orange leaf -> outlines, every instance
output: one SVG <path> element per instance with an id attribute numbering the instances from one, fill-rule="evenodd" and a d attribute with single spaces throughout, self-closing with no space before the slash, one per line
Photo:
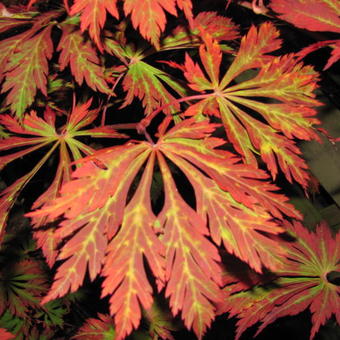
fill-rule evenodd
<path id="1" fill-rule="evenodd" d="M 320 123 L 315 117 L 316 113 L 314 106 L 320 105 L 313 92 L 317 85 L 317 73 L 309 66 L 304 66 L 298 63 L 294 55 L 285 55 L 281 57 L 274 57 L 267 54 L 279 48 L 282 42 L 278 39 L 278 32 L 271 23 L 263 23 L 258 30 L 253 26 L 242 39 L 238 54 L 221 80 L 219 76 L 221 61 L 221 53 L 219 45 L 206 32 L 202 33 L 204 43 L 199 50 L 200 58 L 208 77 L 205 76 L 200 66 L 187 55 L 184 67 L 184 74 L 191 88 L 201 93 L 207 91 L 202 100 L 194 104 L 186 111 L 186 115 L 213 115 L 221 118 L 228 138 L 236 150 L 243 158 L 246 163 L 257 166 L 257 161 L 254 154 L 259 152 L 275 180 L 279 166 L 289 181 L 296 181 L 306 188 L 309 178 L 305 161 L 298 155 L 302 154 L 291 139 L 296 137 L 304 140 L 319 139 L 312 125 Z M 250 73 L 244 81 L 238 79 L 246 72 Z M 257 114 L 265 119 L 257 119 Z M 236 82 L 231 86 L 231 81 Z"/>
<path id="2" fill-rule="evenodd" d="M 70 15 L 81 13 L 81 31 L 83 32 L 88 28 L 91 37 L 94 41 L 100 50 L 103 51 L 103 47 L 102 43 L 100 39 L 101 33 L 101 29 L 103 28 L 106 21 L 106 15 L 108 11 L 112 16 L 118 19 L 119 15 L 116 5 L 117 0 L 76 0 L 71 8 Z"/>
<path id="3" fill-rule="evenodd" d="M 272 0 L 269 5 L 275 12 L 279 13 L 280 18 L 289 22 L 298 27 L 314 31 L 327 31 L 340 33 L 340 10 L 338 0 Z"/>

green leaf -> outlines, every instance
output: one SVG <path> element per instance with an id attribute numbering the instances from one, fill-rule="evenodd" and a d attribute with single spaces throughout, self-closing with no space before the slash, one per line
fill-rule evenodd
<path id="1" fill-rule="evenodd" d="M 18 45 L 10 60 L 6 65 L 4 71 L 6 78 L 1 91 L 3 93 L 9 91 L 7 96 L 6 103 L 11 105 L 11 110 L 17 117 L 21 119 L 27 107 L 32 104 L 38 88 L 46 97 L 47 91 L 48 60 L 52 57 L 53 48 L 53 44 L 50 36 L 51 32 L 52 26 L 49 26 L 34 36 Z"/>

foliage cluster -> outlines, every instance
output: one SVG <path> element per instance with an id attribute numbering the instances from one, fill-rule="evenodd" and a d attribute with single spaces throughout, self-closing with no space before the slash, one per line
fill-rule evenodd
<path id="1" fill-rule="evenodd" d="M 318 125 L 317 108 L 323 104 L 317 96 L 321 73 L 336 67 L 340 54 L 340 6 L 338 0 L 254 0 L 250 1 L 142 0 L 17 0 L 0 4 L 0 54 L 1 113 L 0 165 L 3 187 L 0 197 L 0 339 L 122 339 L 126 338 L 173 339 L 180 329 L 192 330 L 197 338 L 208 337 L 211 324 L 218 316 L 238 318 L 235 340 L 250 326 L 258 325 L 258 333 L 280 317 L 297 314 L 307 309 L 312 313 L 311 340 L 328 319 L 340 321 L 340 288 L 336 276 L 340 271 L 340 237 L 323 222 L 310 232 L 301 223 L 304 216 L 290 203 L 282 188 L 297 184 L 308 196 L 313 180 L 298 144 L 299 140 L 320 141 L 320 134 L 328 134 Z M 293 50 L 285 40 L 284 28 L 310 34 L 310 42 Z M 331 51 L 320 72 L 303 60 L 311 53 L 325 47 Z M 90 304 L 97 305 L 96 315 L 87 312 L 90 295 Z"/>

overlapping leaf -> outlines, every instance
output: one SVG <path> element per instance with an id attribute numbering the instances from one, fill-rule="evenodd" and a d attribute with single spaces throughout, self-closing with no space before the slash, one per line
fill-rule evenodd
<path id="1" fill-rule="evenodd" d="M 287 243 L 287 259 L 283 268 L 277 271 L 278 278 L 273 281 L 270 285 L 256 286 L 250 290 L 239 292 L 226 298 L 226 302 L 222 308 L 223 312 L 229 310 L 232 315 L 238 315 L 239 319 L 238 324 L 237 339 L 249 327 L 262 320 L 258 333 L 279 317 L 298 314 L 308 307 L 312 313 L 312 319 L 311 340 L 315 335 L 321 326 L 334 314 L 340 323 L 340 287 L 329 281 L 329 274 L 333 272 L 339 272 L 340 268 L 339 260 L 340 256 L 340 237 L 339 232 L 334 239 L 328 227 L 324 222 L 317 228 L 316 233 L 309 233 L 301 224 L 296 222 L 288 228 L 293 236 L 297 238 L 295 242 Z"/>
<path id="2" fill-rule="evenodd" d="M 270 216 L 264 207 L 255 205 L 252 209 L 237 201 L 230 194 L 225 192 L 212 180 L 208 178 L 201 178 L 199 171 L 189 163 L 185 162 L 180 159 L 174 159 L 168 155 L 181 169 L 189 178 L 194 188 L 197 200 L 197 210 L 200 214 L 205 222 L 209 221 L 210 234 L 215 243 L 221 245 L 221 240 L 227 250 L 243 260 L 247 262 L 251 262 L 252 267 L 261 272 L 264 263 L 268 267 L 275 268 L 280 260 L 275 256 L 284 253 L 277 242 L 265 236 L 266 233 L 280 233 L 282 229 L 270 221 Z M 276 246 L 276 251 L 274 255 L 272 249 Z"/>
<path id="3" fill-rule="evenodd" d="M 174 104 L 165 108 L 164 112 L 169 113 L 179 112 L 179 103 L 176 103 L 175 99 L 166 88 L 164 85 L 165 83 L 178 93 L 184 95 L 184 88 L 168 75 L 164 72 L 140 60 L 130 65 L 125 77 L 124 76 L 123 85 L 124 89 L 127 93 L 124 103 L 124 106 L 130 104 L 135 97 L 140 99 L 145 109 L 145 114 L 147 115 L 157 108 L 167 104 L 174 103 Z"/>
<path id="4" fill-rule="evenodd" d="M 181 311 L 186 327 L 192 330 L 201 338 L 215 316 L 215 308 L 213 303 L 217 303 L 221 297 L 219 286 L 221 284 L 219 267 L 216 263 L 220 260 L 217 248 L 204 237 L 209 234 L 206 224 L 196 211 L 191 208 L 178 193 L 174 181 L 162 155 L 158 155 L 164 183 L 165 201 L 163 209 L 159 217 L 159 222 L 164 232 L 163 242 L 166 248 L 166 279 L 168 283 L 166 289 L 166 297 L 170 297 L 170 305 L 174 315 Z"/>
<path id="5" fill-rule="evenodd" d="M 44 95 L 47 95 L 47 90 L 46 86 L 47 82 L 48 66 L 48 61 L 52 56 L 53 47 L 51 37 L 50 39 L 51 30 L 51 26 L 45 29 L 41 32 L 30 39 L 21 44 L 7 64 L 4 71 L 6 76 L 6 80 L 2 86 L 2 93 L 9 91 L 7 98 L 7 104 L 11 104 L 11 111 L 15 113 L 18 117 L 22 117 L 25 110 L 33 101 L 36 94 L 37 89 L 40 89 Z"/>
<path id="6" fill-rule="evenodd" d="M 241 258 L 257 270 L 261 272 L 261 262 L 274 269 L 278 264 L 272 251 L 273 242 L 255 231 L 258 230 L 267 233 L 278 233 L 283 230 L 270 221 L 271 214 L 278 218 L 282 218 L 282 213 L 299 219 L 299 214 L 287 204 L 285 197 L 274 193 L 277 188 L 273 185 L 260 181 L 268 178 L 265 173 L 243 164 L 239 164 L 239 158 L 227 152 L 211 152 L 209 148 L 219 146 L 223 141 L 211 138 L 208 144 L 197 142 L 191 144 L 179 141 L 182 136 L 193 137 L 190 132 L 191 121 L 182 123 L 171 130 L 163 139 L 167 142 L 161 145 L 162 152 L 181 169 L 190 181 L 194 189 L 196 197 L 197 212 L 204 221 L 209 220 L 209 225 L 211 236 L 216 243 L 220 244 L 222 239 L 227 249 Z M 196 126 L 196 133 L 204 133 L 204 129 L 211 132 L 212 126 L 202 123 Z M 202 176 L 200 172 L 194 166 L 208 174 L 210 178 Z M 280 248 L 276 247 L 277 253 L 280 254 Z M 255 242 L 258 247 L 253 247 Z M 195 156 L 200 153 L 200 157 Z"/>
<path id="7" fill-rule="evenodd" d="M 130 0 L 124 0 L 124 11 L 126 15 L 131 15 L 131 20 L 134 27 L 139 30 L 142 36 L 148 40 L 154 45 L 158 47 L 160 34 L 164 31 L 167 20 L 165 11 L 166 11 L 173 15 L 177 15 L 176 7 L 176 3 L 184 5 L 191 6 L 191 1 L 189 0 L 151 0 L 142 1 Z M 191 15 L 191 8 L 187 7 L 186 15 Z"/>
<path id="8" fill-rule="evenodd" d="M 7 128 L 12 133 L 20 134 L 27 137 L 18 137 L 14 135 L 0 141 L 0 150 L 5 151 L 17 148 L 27 147 L 26 148 L 6 155 L 0 158 L 0 163 L 1 169 L 9 163 L 23 156 L 58 140 L 58 137 L 54 126 L 48 124 L 48 110 L 45 114 L 45 120 L 37 117 L 36 113 L 32 111 L 31 115 L 26 115 L 21 125 L 12 117 L 8 115 L 4 115 L 0 117 L 1 124 Z M 39 170 L 53 152 L 56 146 L 52 146 L 45 156 L 41 160 L 30 172 L 16 181 L 1 192 L 0 210 L 1 212 L 0 234 L 2 239 L 5 226 L 9 212 L 20 192 L 24 187 Z M 60 172 L 61 180 L 64 176 L 63 171 Z M 55 190 L 56 192 L 59 188 L 60 182 Z M 67 168 L 67 172 L 71 171 Z"/>
<path id="9" fill-rule="evenodd" d="M 10 37 L 1 41 L 0 77 L 4 78 L 2 93 L 8 92 L 7 103 L 20 120 L 20 124 L 9 115 L 0 116 L 0 121 L 12 135 L 0 141 L 0 168 L 46 146 L 47 154 L 26 174 L 0 193 L 0 237 L 3 233 L 9 210 L 24 187 L 50 159 L 60 161 L 50 187 L 34 202 L 32 217 L 36 237 L 50 265 L 57 259 L 61 262 L 50 290 L 41 303 L 57 305 L 56 298 L 77 290 L 83 282 L 87 271 L 92 281 L 100 274 L 103 278 L 102 296 L 109 295 L 111 317 L 106 315 L 88 321 L 75 338 L 127 337 L 139 325 L 143 314 L 150 322 L 151 335 L 172 339 L 168 325 L 152 311 L 156 289 L 160 292 L 163 288 L 173 316 L 180 314 L 187 328 L 192 329 L 200 339 L 217 314 L 217 306 L 223 306 L 221 255 L 227 252 L 245 262 L 256 272 L 266 272 L 265 268 L 279 272 L 274 282 L 280 286 L 276 291 L 256 285 L 253 296 L 238 284 L 224 308 L 241 317 L 238 333 L 258 321 L 264 321 L 261 329 L 280 316 L 297 313 L 308 306 L 314 314 L 312 336 L 332 313 L 339 319 L 339 289 L 328 280 L 327 274 L 339 270 L 339 249 L 329 233 L 318 230 L 315 239 L 297 224 L 290 230 L 298 239 L 297 243 L 280 246 L 277 235 L 286 229 L 280 221 L 286 217 L 301 218 L 284 196 L 279 194 L 265 172 L 258 169 L 255 154 L 261 154 L 274 179 L 280 167 L 290 181 L 295 180 L 306 188 L 308 177 L 305 164 L 293 139 L 317 139 L 313 125 L 318 123 L 313 106 L 319 105 L 312 94 L 318 75 L 310 68 L 298 63 L 296 54 L 276 57 L 268 55 L 281 47 L 277 32 L 271 24 L 264 24 L 258 30 L 253 27 L 243 39 L 237 56 L 227 72 L 221 77 L 222 51 L 231 51 L 222 41 L 237 38 L 237 30 L 230 20 L 211 12 L 205 12 L 192 19 L 192 0 L 123 0 L 121 9 L 144 38 L 154 45 L 149 49 L 128 43 L 123 22 L 110 32 L 103 30 L 109 13 L 118 20 L 117 0 L 75 0 L 69 14 L 81 16 L 55 21 L 59 15 L 48 13 L 33 18 L 28 15 L 21 20 L 16 17 L 0 20 L 0 33 L 11 30 Z M 87 128 L 98 116 L 98 111 L 89 111 L 91 101 L 74 107 L 63 127 L 55 123 L 55 113 L 48 108 L 41 119 L 35 111 L 21 118 L 39 90 L 46 96 L 48 64 L 53 52 L 51 33 L 53 25 L 63 30 L 57 50 L 60 54 L 58 71 L 65 71 L 68 66 L 78 85 L 85 83 L 94 90 L 111 95 L 104 66 L 109 65 L 116 78 L 114 88 L 121 79 L 126 96 L 122 106 L 130 105 L 135 98 L 141 101 L 148 119 L 161 110 L 168 115 L 159 130 L 157 142 L 152 142 L 142 124 L 137 129 L 148 137 L 148 142 L 134 141 L 96 152 L 77 137 L 123 137 L 108 127 Z M 34 280 L 38 271 L 28 259 L 8 269 L 3 276 L 17 273 L 12 290 L 14 306 L 9 306 L 3 293 L 1 306 L 11 308 L 0 317 L 0 326 L 27 339 L 52 338 L 47 325 L 41 335 L 39 325 L 44 307 L 33 312 L 38 321 L 33 325 L 17 317 L 36 305 L 45 291 L 45 281 Z M 168 61 L 184 72 L 189 86 L 200 95 L 190 97 L 199 101 L 186 111 L 186 116 L 197 116 L 198 120 L 186 119 L 164 134 L 171 115 L 179 111 L 179 103 L 186 101 L 186 92 L 180 83 L 164 72 L 147 63 L 147 57 L 155 51 L 199 46 L 200 65 L 187 56 L 184 66 Z M 302 23 L 315 29 L 317 19 L 327 26 L 338 27 L 333 13 L 338 13 L 334 0 L 322 0 L 328 9 L 315 15 L 314 9 L 307 9 L 310 21 L 302 14 Z M 204 120 L 204 115 L 215 115 L 223 121 L 229 140 L 247 164 L 241 164 L 241 158 L 223 150 L 224 140 L 211 136 L 217 126 Z M 183 12 L 191 25 L 177 27 L 171 36 L 161 39 L 169 15 L 177 16 L 177 8 Z M 164 202 L 154 202 L 153 190 L 164 194 Z M 91 40 L 83 37 L 85 29 L 102 54 L 100 60 Z M 115 65 L 115 59 L 103 54 L 104 49 L 119 58 L 123 65 Z M 182 194 L 182 184 L 194 194 L 190 200 Z M 335 48 L 327 67 L 339 57 Z M 71 176 L 71 163 L 74 159 L 75 172 Z M 27 268 L 33 277 L 19 271 Z M 63 217 L 58 229 L 53 225 Z M 28 292 L 21 289 L 24 284 L 29 288 Z M 28 7 L 37 1 L 29 0 Z M 278 0 L 282 4 L 290 1 Z"/>
<path id="10" fill-rule="evenodd" d="M 81 12 L 81 31 L 83 32 L 88 29 L 91 37 L 98 47 L 102 50 L 102 43 L 100 39 L 101 30 L 104 26 L 106 19 L 106 12 L 109 12 L 114 17 L 118 18 L 118 11 L 116 5 L 117 0 L 76 0 L 72 6 L 70 14 L 74 15 Z"/>
<path id="11" fill-rule="evenodd" d="M 266 163 L 273 177 L 276 177 L 279 165 L 289 181 L 295 180 L 306 188 L 308 182 L 307 165 L 300 156 L 300 152 L 292 139 L 296 137 L 304 140 L 318 139 L 312 125 L 319 123 L 317 119 L 313 117 L 316 113 L 312 106 L 320 105 L 314 98 L 313 91 L 316 87 L 317 75 L 311 67 L 300 64 L 295 61 L 294 55 L 287 55 L 280 57 L 273 57 L 267 54 L 280 48 L 281 41 L 277 38 L 279 33 L 270 23 L 264 23 L 258 30 L 254 26 L 242 40 L 240 48 L 235 59 L 224 76 L 220 80 L 220 68 L 222 60 L 222 55 L 218 44 L 208 34 L 204 34 L 205 44 L 200 47 L 200 58 L 206 73 L 187 55 L 185 65 L 185 75 L 192 89 L 199 92 L 214 91 L 200 101 L 193 105 L 186 111 L 186 115 L 197 115 L 203 113 L 217 115 L 222 119 L 228 138 L 247 163 L 256 165 L 256 160 L 253 154 L 259 152 Z M 259 70 L 249 79 L 232 86 L 232 81 L 245 72 L 253 69 Z M 265 121 L 257 119 L 258 114 L 262 116 Z"/>
<path id="12" fill-rule="evenodd" d="M 69 25 L 65 24 L 63 27 L 63 34 L 57 49 L 61 52 L 59 59 L 60 69 L 63 70 L 69 65 L 72 73 L 76 81 L 81 86 L 85 80 L 88 86 L 89 86 L 95 91 L 99 91 L 104 93 L 111 94 L 111 92 L 105 80 L 103 67 L 100 65 L 100 61 L 94 49 L 91 45 L 90 41 L 85 41 L 83 36 L 80 31 L 76 29 L 74 25 Z"/>
<path id="13" fill-rule="evenodd" d="M 106 257 L 103 273 L 107 278 L 104 282 L 103 294 L 113 293 L 110 299 L 110 310 L 112 315 L 115 315 L 115 321 L 117 334 L 121 337 L 128 335 L 133 329 L 138 327 L 141 316 L 141 311 L 139 307 L 139 303 L 146 309 L 150 309 L 153 301 L 152 288 L 148 281 L 143 262 L 143 258 L 146 258 L 155 277 L 162 282 L 164 281 L 164 246 L 157 237 L 153 229 L 155 218 L 151 208 L 150 193 L 150 188 L 154 163 L 152 155 L 148 162 L 140 183 L 134 196 L 127 206 L 124 215 L 121 227 L 117 234 L 111 241 L 107 250 L 108 254 Z"/>
<path id="14" fill-rule="evenodd" d="M 5 242 L 1 245 L 0 262 L 0 327 L 4 327 L 14 334 L 16 340 L 37 339 L 52 338 L 56 328 L 63 326 L 63 321 L 62 317 L 67 313 L 67 309 L 62 300 L 53 301 L 43 306 L 40 305 L 41 298 L 46 294 L 49 286 L 45 263 L 36 257 L 36 245 L 31 238 L 30 229 L 14 227 L 18 230 L 7 233 Z M 44 329 L 40 326 L 44 322 Z"/>
<path id="15" fill-rule="evenodd" d="M 44 217 L 51 221 L 62 214 L 65 218 L 55 234 L 66 241 L 58 257 L 63 263 L 58 269 L 51 291 L 43 300 L 45 302 L 75 290 L 82 284 L 87 267 L 92 280 L 99 274 L 104 275 L 103 294 L 110 294 L 111 312 L 114 316 L 118 340 L 139 326 L 141 315 L 141 306 L 146 309 L 150 308 L 153 300 L 152 289 L 145 271 L 143 259 L 146 259 L 156 280 L 159 289 L 166 285 L 165 295 L 170 298 L 170 306 L 174 315 L 180 312 L 187 327 L 192 329 L 201 337 L 215 316 L 215 304 L 221 299 L 220 290 L 221 280 L 218 262 L 220 261 L 216 246 L 206 238 L 210 235 L 219 245 L 222 239 L 226 247 L 259 271 L 263 264 L 275 269 L 280 263 L 280 250 L 270 237 L 265 238 L 262 232 L 271 235 L 279 233 L 283 230 L 272 222 L 271 213 L 279 219 L 284 214 L 295 217 L 300 216 L 286 201 L 285 197 L 275 193 L 276 187 L 261 180 L 268 178 L 266 174 L 247 165 L 239 164 L 239 159 L 227 152 L 214 149 L 224 141 L 209 136 L 216 127 L 205 121 L 198 123 L 192 120 L 185 120 L 160 137 L 157 143 L 133 142 L 99 151 L 84 160 L 84 164 L 74 172 L 73 179 L 62 187 L 61 196 L 28 216 Z M 190 206 L 178 192 L 168 160 L 170 160 L 181 169 L 195 189 L 197 207 Z M 165 201 L 161 211 L 156 217 L 151 207 L 150 187 L 154 171 L 155 158 L 162 176 Z M 142 170 L 141 180 L 131 195 L 131 185 Z M 250 238 L 254 238 L 257 249 L 250 247 Z M 230 211 L 229 217 L 220 216 L 221 211 Z M 96 166 L 94 160 L 99 161 L 104 167 Z M 202 183 L 209 185 L 202 189 Z M 269 260 L 269 251 L 273 258 Z"/>
<path id="16" fill-rule="evenodd" d="M 280 18 L 294 24 L 295 26 L 313 31 L 326 31 L 340 33 L 340 7 L 337 0 L 275 0 L 270 2 L 270 7 L 279 14 Z"/>
<path id="17" fill-rule="evenodd" d="M 0 314 L 2 314 L 7 309 L 14 315 L 21 317 L 25 317 L 29 312 L 30 307 L 38 307 L 42 296 L 46 293 L 48 287 L 47 282 L 47 278 L 42 269 L 42 263 L 28 259 L 13 263 L 12 260 L 6 264 L 2 264 L 2 269 L 0 272 L 0 303 L 1 301 Z"/>
<path id="18" fill-rule="evenodd" d="M 219 15 L 215 12 L 200 12 L 193 20 L 193 22 L 190 28 L 181 25 L 176 28 L 160 42 L 160 50 L 198 46 L 201 42 L 200 29 L 211 35 L 216 41 L 225 41 L 237 39 L 239 35 L 238 32 L 238 27 L 234 24 L 230 18 L 224 17 Z"/>
<path id="19" fill-rule="evenodd" d="M 136 49 L 132 44 L 128 44 L 125 39 L 121 39 L 121 33 L 117 33 L 114 38 L 107 38 L 105 41 L 105 50 L 120 59 L 125 66 L 122 65 L 122 70 L 125 74 L 122 82 L 124 90 L 127 92 L 123 107 L 132 103 L 136 97 L 141 101 L 147 115 L 160 107 L 164 107 L 163 111 L 166 113 L 175 113 L 179 111 L 180 107 L 172 93 L 176 93 L 182 97 L 186 96 L 186 91 L 179 81 L 165 72 L 147 63 L 146 59 L 147 55 L 143 49 Z M 220 16 L 213 12 L 202 12 L 193 20 L 192 29 L 188 31 L 185 27 L 180 26 L 175 29 L 173 33 L 161 41 L 160 50 L 166 50 L 187 47 L 193 47 L 199 45 L 201 39 L 199 35 L 201 28 L 212 33 L 215 38 L 219 40 L 229 40 L 234 39 L 238 36 L 236 26 L 232 23 L 230 19 Z M 160 62 L 168 63 L 169 62 L 161 60 Z"/>
<path id="20" fill-rule="evenodd" d="M 272 1 L 269 6 L 276 12 L 277 12 L 280 18 L 289 22 L 297 27 L 313 31 L 324 31 L 340 33 L 340 7 L 337 0 L 312 0 L 304 1 L 300 0 L 296 1 L 286 0 L 281 0 L 277 1 Z M 332 66 L 336 61 L 340 60 L 340 40 L 330 41 L 325 40 L 323 41 L 319 41 L 303 49 L 299 54 L 300 58 L 318 49 L 329 45 L 332 49 L 331 56 L 324 68 L 325 70 Z"/>
<path id="21" fill-rule="evenodd" d="M 51 339 L 56 335 L 54 330 L 47 326 L 42 330 L 41 323 L 42 320 L 35 319 L 34 317 L 22 318 L 12 315 L 8 310 L 3 314 L 1 315 L 0 319 L 0 323 L 1 327 L 5 327 L 13 334 L 15 340 L 26 340 L 47 339 Z"/>
<path id="22" fill-rule="evenodd" d="M 31 114 L 25 116 L 21 124 L 12 117 L 8 115 L 4 115 L 0 116 L 0 122 L 8 131 L 14 135 L 0 141 L 0 150 L 9 154 L 0 157 L 0 167 L 2 168 L 9 163 L 46 146 L 50 146 L 50 148 L 38 163 L 25 175 L 17 180 L 1 192 L 0 209 L 1 214 L 0 225 L 0 235 L 3 235 L 4 229 L 9 212 L 19 194 L 29 181 L 33 178 L 54 152 L 59 147 L 59 163 L 54 180 L 49 187 L 36 201 L 33 205 L 35 209 L 51 199 L 55 198 L 63 182 L 68 181 L 70 177 L 70 164 L 72 159 L 76 160 L 82 157 L 83 154 L 88 155 L 93 153 L 93 149 L 76 139 L 77 136 L 89 135 L 93 137 L 104 137 L 108 138 L 123 137 L 123 135 L 117 133 L 112 129 L 106 127 L 90 129 L 85 130 L 84 127 L 92 123 L 98 114 L 98 110 L 89 110 L 91 100 L 85 104 L 76 106 L 70 115 L 68 122 L 59 134 L 55 120 L 55 114 L 52 110 L 47 109 L 43 118 L 38 117 L 36 112 L 32 111 Z M 49 232 L 38 231 L 37 234 L 39 244 L 42 248 L 50 264 L 54 262 L 55 254 L 52 246 L 54 243 L 53 238 L 47 237 Z M 33 221 L 37 228 L 44 224 L 45 220 L 39 218 Z M 12 150 L 16 150 L 18 147 L 22 150 L 9 153 Z M 14 134 L 22 135 L 19 137 Z"/>
<path id="23" fill-rule="evenodd" d="M 32 27 L 28 30 L 0 41 L 0 47 L 2 51 L 0 60 L 1 72 L 0 79 L 6 78 L 2 86 L 1 92 L 4 93 L 8 92 L 7 97 L 7 104 L 11 105 L 11 111 L 21 118 L 27 106 L 31 105 L 38 89 L 45 95 L 47 94 L 47 88 L 48 60 L 52 57 L 53 49 L 52 41 L 50 36 L 53 25 L 48 25 L 49 21 L 61 14 L 57 12 L 48 12 L 31 20 L 25 19 L 21 20 L 14 18 L 3 19 L 0 23 L 0 30 L 5 31 L 12 28 L 32 23 Z"/>
<path id="24" fill-rule="evenodd" d="M 112 39 L 107 39 L 105 42 L 106 50 L 110 53 L 121 59 L 128 67 L 124 67 L 125 73 L 124 78 L 122 82 L 123 88 L 127 93 L 123 104 L 123 108 L 131 103 L 136 98 L 140 99 L 145 110 L 145 114 L 147 115 L 161 106 L 166 106 L 164 111 L 167 113 L 173 113 L 178 112 L 180 108 L 173 95 L 170 93 L 169 88 L 182 96 L 185 96 L 185 89 L 175 79 L 165 72 L 160 70 L 144 61 L 143 51 L 134 51 L 131 45 L 122 46 L 120 42 Z M 168 106 L 171 102 L 175 104 Z"/>
<path id="25" fill-rule="evenodd" d="M 143 1 L 129 0 L 124 0 L 124 14 L 131 17 L 132 23 L 135 29 L 138 29 L 142 36 L 156 46 L 159 47 L 159 37 L 164 30 L 167 22 L 166 13 L 167 12 L 175 16 L 177 15 L 176 4 L 185 15 L 190 22 L 192 22 L 192 5 L 191 0 L 147 0 Z M 72 16 L 81 12 L 81 31 L 89 29 L 90 36 L 102 51 L 102 43 L 100 39 L 101 31 L 105 24 L 107 16 L 107 12 L 118 19 L 117 0 L 76 0 L 71 9 Z"/>
<path id="26" fill-rule="evenodd" d="M 7 38 L 0 41 L 0 47 L 1 51 L 0 58 L 0 81 L 6 76 L 5 72 L 7 65 L 10 61 L 15 53 L 17 55 L 19 50 L 22 51 L 21 46 L 24 42 L 29 42 L 30 39 L 36 35 L 38 31 L 45 27 L 51 21 L 56 17 L 58 17 L 59 13 L 51 11 L 41 15 L 34 18 L 18 18 L 17 16 L 11 17 L 0 17 L 0 32 L 2 33 L 10 30 L 16 28 L 21 29 L 23 25 L 32 24 L 31 28 L 19 34 L 15 35 L 11 35 Z M 46 44 L 48 47 L 51 44 L 48 38 Z M 24 54 L 27 50 L 23 50 Z M 33 46 L 32 44 L 29 49 Z"/>

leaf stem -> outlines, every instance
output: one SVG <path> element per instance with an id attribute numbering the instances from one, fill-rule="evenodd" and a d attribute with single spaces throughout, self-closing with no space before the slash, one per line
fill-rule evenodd
<path id="1" fill-rule="evenodd" d="M 121 130 L 133 130 L 138 128 L 138 124 L 140 123 L 127 123 L 125 124 L 118 124 L 108 125 L 108 127 L 110 127 L 114 129 Z"/>
<path id="2" fill-rule="evenodd" d="M 108 108 L 109 100 L 111 99 L 112 95 L 111 93 L 107 98 L 106 103 L 103 109 L 101 122 L 101 126 L 105 126 L 106 114 Z M 113 92 L 121 79 L 124 75 L 126 73 L 121 73 L 116 80 L 111 89 L 111 92 Z"/>

